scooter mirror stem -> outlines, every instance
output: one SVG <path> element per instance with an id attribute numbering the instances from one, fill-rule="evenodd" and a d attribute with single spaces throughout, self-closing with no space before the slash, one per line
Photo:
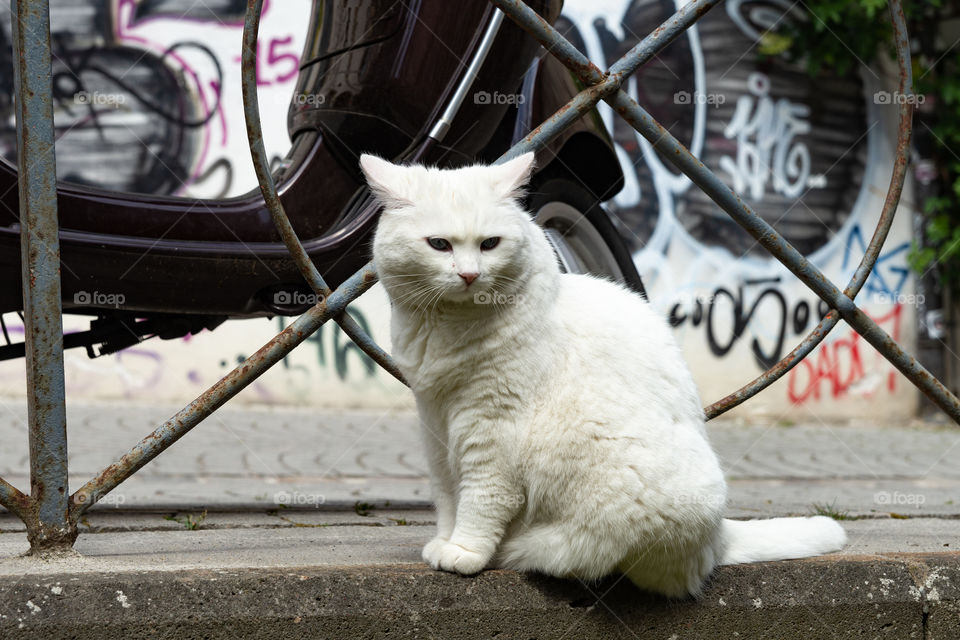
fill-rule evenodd
<path id="1" fill-rule="evenodd" d="M 430 138 L 437 142 L 441 142 L 448 132 L 455 117 L 462 105 L 479 72 L 491 49 L 503 21 L 504 15 L 500 9 L 495 8 L 479 45 L 464 75 L 439 119 L 433 126 L 428 134 Z"/>

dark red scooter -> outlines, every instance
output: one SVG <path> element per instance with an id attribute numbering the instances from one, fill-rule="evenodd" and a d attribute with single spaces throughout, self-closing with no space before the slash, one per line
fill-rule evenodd
<path id="1" fill-rule="evenodd" d="M 379 212 L 365 187 L 357 163 L 360 153 L 371 152 L 388 158 L 447 166 L 494 160 L 578 92 L 570 73 L 484 0 L 457 3 L 435 0 L 405 3 L 388 0 L 316 0 L 295 94 L 287 121 L 293 146 L 275 174 L 282 202 L 304 246 L 330 286 L 335 287 L 369 259 L 368 242 Z M 65 347 L 85 347 L 91 357 L 112 353 L 150 337 L 169 339 L 215 327 L 228 319 L 300 314 L 310 306 L 311 293 L 277 234 L 258 189 L 236 198 L 205 200 L 117 192 L 62 182 L 58 190 L 64 312 L 92 316 L 90 330 L 65 336 Z M 527 206 L 546 231 L 565 270 L 606 275 L 643 290 L 628 250 L 600 203 L 619 192 L 623 177 L 609 138 L 598 117 L 587 117 L 541 151 Z M 22 309 L 22 299 L 16 167 L 0 162 L 0 314 Z M 559 16 L 560 0 L 530 1 L 531 8 L 554 21 Z M 23 356 L 24 347 L 7 339 L 0 360 Z"/>

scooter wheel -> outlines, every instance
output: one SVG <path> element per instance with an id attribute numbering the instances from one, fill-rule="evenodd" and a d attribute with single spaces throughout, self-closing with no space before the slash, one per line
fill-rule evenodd
<path id="1" fill-rule="evenodd" d="M 567 273 L 590 274 L 608 278 L 623 284 L 645 297 L 646 293 L 632 257 L 623 239 L 599 201 L 584 187 L 568 179 L 554 178 L 532 186 L 528 198 L 528 206 L 535 220 L 544 230 L 557 255 L 562 270 Z"/>

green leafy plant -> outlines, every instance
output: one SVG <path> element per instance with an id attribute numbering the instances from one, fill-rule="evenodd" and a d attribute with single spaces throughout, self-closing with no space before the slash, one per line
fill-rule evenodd
<path id="1" fill-rule="evenodd" d="M 187 514 L 181 518 L 176 514 L 168 515 L 164 516 L 164 519 L 178 523 L 188 530 L 198 530 L 207 517 L 207 512 L 206 510 L 201 514 Z"/>
<path id="2" fill-rule="evenodd" d="M 369 516 L 371 511 L 375 508 L 375 505 L 365 502 L 361 502 L 359 501 L 355 503 L 354 508 L 356 514 L 364 517 Z"/>
<path id="3" fill-rule="evenodd" d="M 960 18 L 960 0 L 904 0 L 903 7 L 910 37 L 915 92 L 920 98 L 914 121 L 914 141 L 924 140 L 922 152 L 936 167 L 932 192 L 921 204 L 925 225 L 923 242 L 915 242 L 908 257 L 909 265 L 920 274 L 935 270 L 944 284 L 960 291 L 960 48 L 953 47 L 955 38 L 937 38 L 944 22 Z M 805 65 L 812 75 L 828 69 L 842 75 L 855 72 L 859 64 L 874 65 L 881 56 L 896 56 L 887 0 L 806 0 L 806 20 L 783 20 L 773 33 L 764 36 L 759 48 L 762 55 L 785 55 Z"/>
<path id="4" fill-rule="evenodd" d="M 841 510 L 836 507 L 836 500 L 828 504 L 826 503 L 813 503 L 810 507 L 813 515 L 827 516 L 835 520 L 847 520 L 851 519 L 848 510 Z"/>

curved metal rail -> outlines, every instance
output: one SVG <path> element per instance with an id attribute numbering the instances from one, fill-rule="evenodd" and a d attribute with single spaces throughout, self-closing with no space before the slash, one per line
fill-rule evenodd
<path id="1" fill-rule="evenodd" d="M 251 0 L 245 18 L 241 61 L 243 106 L 249 146 L 260 188 L 274 224 L 292 257 L 309 285 L 323 299 L 330 296 L 332 292 L 311 260 L 291 224 L 277 192 L 263 143 L 256 79 L 256 67 L 257 43 L 263 0 Z M 363 351 L 389 373 L 402 382 L 406 382 L 389 355 L 344 311 L 333 318 L 343 330 Z"/>
<path id="2" fill-rule="evenodd" d="M 900 198 L 905 179 L 908 162 L 912 120 L 914 107 L 912 102 L 906 102 L 899 105 L 898 134 L 894 166 L 884 203 L 875 231 L 857 269 L 843 293 L 852 300 L 857 296 L 873 269 L 891 226 Z M 731 394 L 705 408 L 706 418 L 711 419 L 740 404 L 769 386 L 784 375 L 818 346 L 839 321 L 842 315 L 835 309 L 831 309 L 801 343 L 777 363 L 752 381 Z M 894 11 L 891 5 L 894 35 L 897 42 L 899 75 L 899 92 L 903 95 L 911 95 L 913 90 L 912 70 L 906 29 L 901 11 Z"/>
<path id="3" fill-rule="evenodd" d="M 707 408 L 708 417 L 714 417 L 751 397 L 780 377 L 813 349 L 841 317 L 956 422 L 960 423 L 960 400 L 906 352 L 853 302 L 853 298 L 866 281 L 885 238 L 901 192 L 905 173 L 910 132 L 911 105 L 901 105 L 898 155 L 880 223 L 849 286 L 842 292 L 708 169 L 625 92 L 619 89 L 604 98 L 624 120 L 649 141 L 651 145 L 688 177 L 810 289 L 829 305 L 831 311 L 805 341 L 783 360 L 747 386 Z M 604 73 L 567 41 L 549 24 L 519 0 L 490 0 L 533 36 L 590 87 L 607 86 L 613 78 L 619 86 L 637 67 L 637 62 L 655 54 L 717 4 L 720 0 L 698 0 L 685 6 L 615 63 Z M 899 0 L 889 0 L 900 74 L 900 85 L 905 95 L 912 95 L 911 62 L 902 8 Z M 562 108 L 554 117 L 562 115 Z"/>
<path id="4" fill-rule="evenodd" d="M 16 76 L 18 96 L 26 86 L 37 99 L 18 101 L 18 127 L 22 129 L 20 152 L 43 155 L 39 163 L 19 162 L 24 252 L 24 287 L 28 320 L 27 341 L 28 375 L 38 382 L 29 401 L 30 415 L 32 492 L 27 496 L 0 478 L 0 504 L 25 521 L 33 551 L 71 546 L 77 534 L 77 521 L 88 508 L 185 434 L 301 343 L 329 319 L 334 319 L 367 354 L 398 379 L 403 380 L 392 360 L 347 314 L 347 306 L 378 280 L 370 263 L 332 292 L 301 244 L 280 202 L 263 147 L 255 80 L 256 43 L 263 0 L 248 0 L 242 52 L 244 108 L 251 153 L 263 196 L 276 227 L 307 282 L 321 301 L 223 378 L 135 446 L 131 451 L 66 499 L 66 440 L 62 378 L 62 352 L 47 338 L 52 325 L 41 320 L 51 314 L 59 318 L 59 276 L 50 272 L 49 256 L 56 254 L 56 202 L 48 186 L 56 184 L 51 143 L 32 132 L 52 130 L 51 91 L 49 83 L 49 29 L 48 0 L 16 3 L 14 43 L 21 56 Z M 721 0 L 696 0 L 686 5 L 604 72 L 596 66 L 520 0 L 490 1 L 545 46 L 548 51 L 575 73 L 586 88 L 500 158 L 498 162 L 541 147 L 604 99 L 609 105 L 813 291 L 830 306 L 830 312 L 792 352 L 751 383 L 706 408 L 707 418 L 715 417 L 766 388 L 811 352 L 843 318 L 954 420 L 960 423 L 960 402 L 853 303 L 873 268 L 892 222 L 905 179 L 913 101 L 900 103 L 897 155 L 880 220 L 864 256 L 847 287 L 842 292 L 754 212 L 621 88 L 624 81 Z M 900 0 L 889 1 L 896 42 L 901 94 L 912 95 L 910 54 Z M 35 47 L 25 50 L 24 32 L 48 34 L 47 40 L 35 39 Z M 34 336 L 29 324 L 38 318 L 38 334 Z"/>

